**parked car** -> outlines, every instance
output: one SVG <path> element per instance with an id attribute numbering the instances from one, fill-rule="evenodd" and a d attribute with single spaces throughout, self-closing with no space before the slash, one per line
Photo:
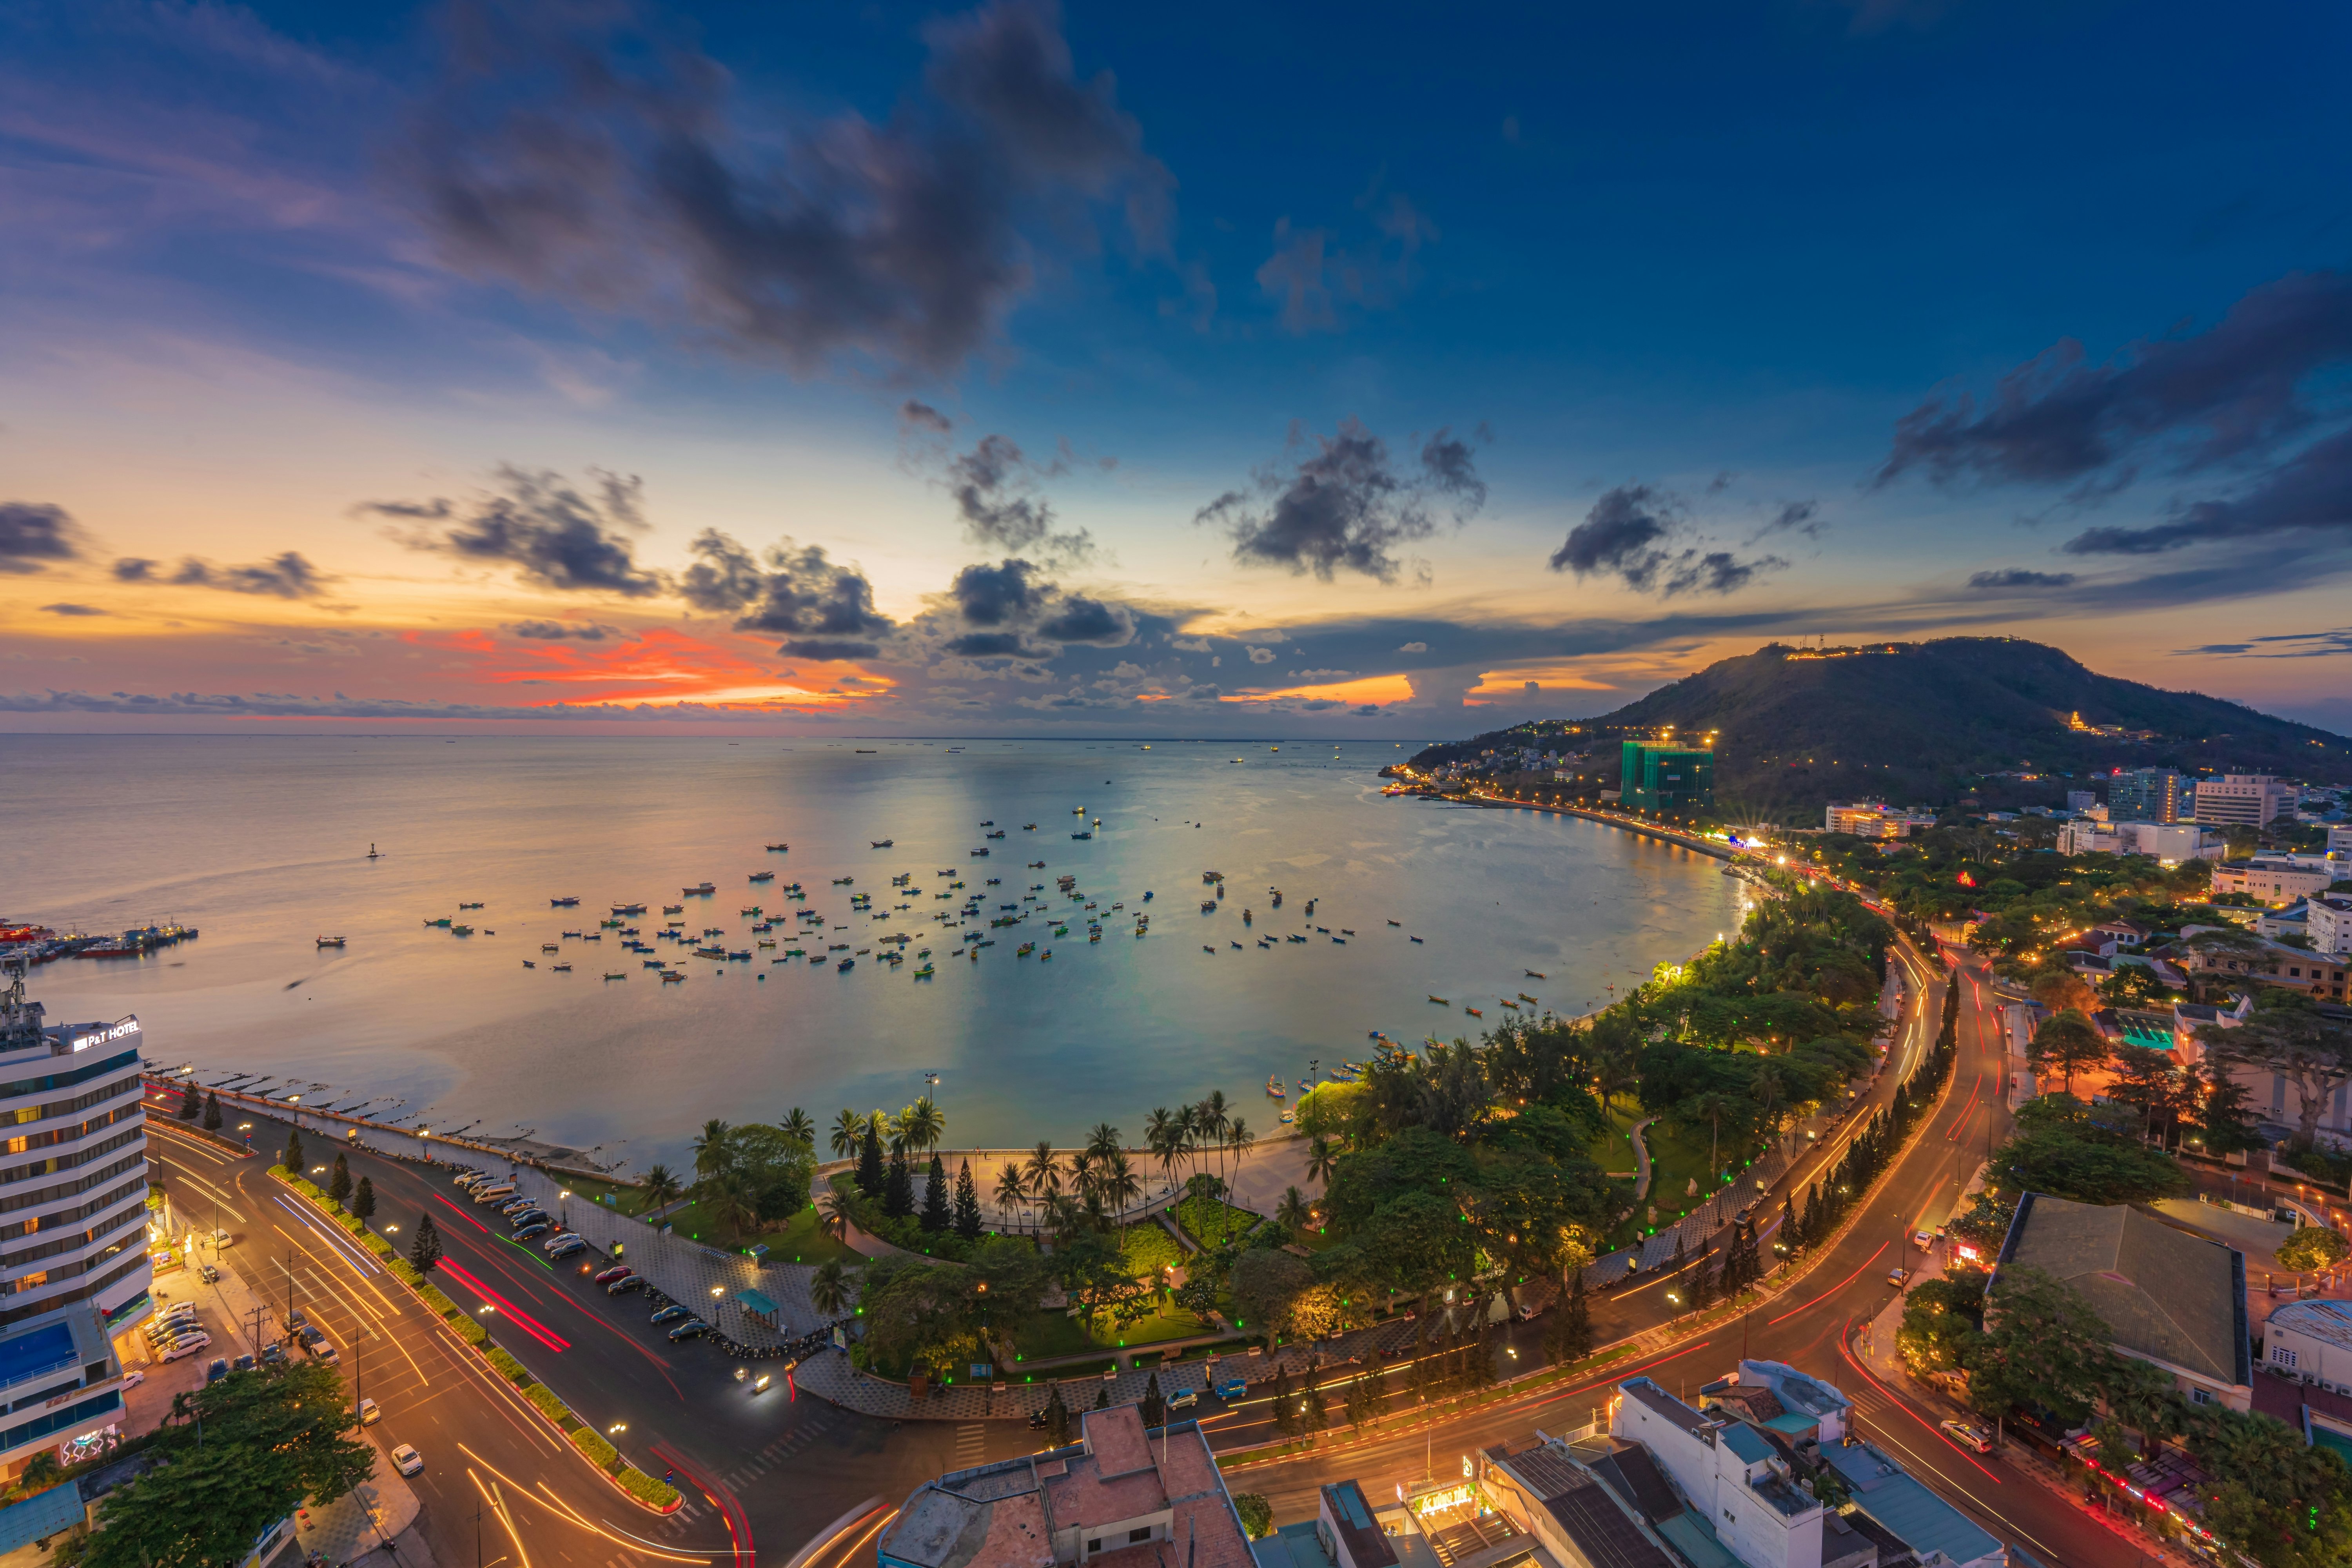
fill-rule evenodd
<path id="1" fill-rule="evenodd" d="M 651 1316 L 650 1321 L 656 1326 L 693 1316 L 692 1310 L 681 1304 L 674 1303 L 656 1310 Z"/>
<path id="2" fill-rule="evenodd" d="M 145 1377 L 145 1371 L 134 1369 L 126 1373 L 122 1379 L 121 1387 L 126 1390 L 142 1384 Z"/>
<path id="3" fill-rule="evenodd" d="M 361 1423 L 363 1426 L 375 1425 L 382 1417 L 381 1408 L 373 1397 L 362 1397 L 359 1403 L 358 1408 Z"/>
<path id="4" fill-rule="evenodd" d="M 286 1363 L 288 1359 L 287 1352 L 281 1344 L 273 1343 L 264 1347 L 260 1354 L 261 1363 L 267 1365 L 281 1365 Z"/>
<path id="5" fill-rule="evenodd" d="M 321 1364 L 331 1366 L 338 1365 L 340 1362 L 340 1355 L 336 1347 L 331 1343 L 321 1343 L 313 1347 L 311 1352 L 313 1359 Z"/>
<path id="6" fill-rule="evenodd" d="M 1925 1227 L 1915 1232 L 1911 1239 L 1914 1246 L 1923 1250 L 1930 1248 L 1937 1238 Z"/>
<path id="7" fill-rule="evenodd" d="M 1939 1424 L 1942 1430 L 1961 1446 L 1980 1454 L 1990 1452 L 1993 1446 L 1990 1435 L 1982 1428 L 1956 1418 L 1945 1419 Z"/>
<path id="8" fill-rule="evenodd" d="M 1170 1395 L 1166 1401 L 1166 1407 L 1171 1410 L 1191 1408 L 1198 1405 L 1200 1394 L 1198 1390 L 1187 1389 Z"/>
<path id="9" fill-rule="evenodd" d="M 1229 1376 L 1217 1380 L 1212 1390 L 1221 1400 L 1235 1400 L 1244 1397 L 1246 1393 L 1246 1382 L 1239 1376 Z"/>
<path id="10" fill-rule="evenodd" d="M 1889 1284 L 1899 1289 L 1904 1286 L 1909 1276 L 1907 1271 L 1900 1268 L 1896 1268 L 1889 1272 L 1887 1279 Z"/>
<path id="11" fill-rule="evenodd" d="M 297 1334 L 298 1341 L 307 1348 L 314 1349 L 325 1341 L 325 1337 L 322 1331 L 315 1326 L 306 1325 Z"/>
<path id="12" fill-rule="evenodd" d="M 548 1234 L 552 1227 L 543 1221 L 526 1225 L 513 1234 L 511 1239 L 520 1242 L 536 1239 Z"/>
<path id="13" fill-rule="evenodd" d="M 200 1333 L 174 1342 L 163 1350 L 159 1359 L 164 1362 L 175 1361 L 198 1352 L 210 1345 L 209 1334 Z"/>
<path id="14" fill-rule="evenodd" d="M 637 1289 L 646 1283 L 643 1276 L 631 1273 L 613 1281 L 605 1287 L 608 1295 L 615 1296 Z"/>
<path id="15" fill-rule="evenodd" d="M 626 1265 L 614 1265 L 594 1275 L 593 1282 L 599 1285 L 608 1285 L 618 1279 L 633 1273 L 633 1268 Z"/>
<path id="16" fill-rule="evenodd" d="M 232 1364 L 232 1369 L 237 1371 L 252 1371 L 257 1369 L 258 1360 L 255 1354 L 248 1352 L 236 1356 Z"/>
<path id="17" fill-rule="evenodd" d="M 558 1237 L 546 1247 L 551 1258 L 560 1260 L 587 1250 L 589 1244 L 584 1238 L 573 1234 L 568 1234 Z"/>
<path id="18" fill-rule="evenodd" d="M 217 1268 L 209 1263 L 201 1263 L 198 1269 L 200 1279 L 208 1284 L 217 1284 L 221 1276 Z"/>
<path id="19" fill-rule="evenodd" d="M 709 1325 L 698 1318 L 689 1317 L 668 1331 L 667 1336 L 669 1341 L 676 1342 L 700 1336 L 709 1331 Z"/>
<path id="20" fill-rule="evenodd" d="M 551 1217 L 543 1211 L 533 1206 L 518 1212 L 510 1217 L 510 1229 L 518 1229 L 530 1225 L 547 1222 Z"/>
<path id="21" fill-rule="evenodd" d="M 225 1378 L 230 1374 L 231 1367 L 228 1358 L 215 1358 L 207 1363 L 205 1371 L 205 1383 L 208 1384 Z"/>
<path id="22" fill-rule="evenodd" d="M 400 1475 L 412 1478 L 419 1474 L 425 1467 L 421 1454 L 411 1445 L 402 1444 L 392 1449 L 390 1457 L 394 1467 Z"/>

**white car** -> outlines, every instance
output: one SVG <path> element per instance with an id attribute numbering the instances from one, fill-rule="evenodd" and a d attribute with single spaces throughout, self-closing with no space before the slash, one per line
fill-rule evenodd
<path id="1" fill-rule="evenodd" d="M 140 1385 L 144 1381 L 145 1373 L 143 1370 L 131 1370 L 124 1374 L 121 1384 L 122 1388 L 127 1389 Z"/>
<path id="2" fill-rule="evenodd" d="M 211 1342 L 208 1334 L 199 1333 L 176 1342 L 163 1352 L 160 1359 L 164 1362 L 175 1361 L 196 1353 L 208 1347 Z"/>
<path id="3" fill-rule="evenodd" d="M 1912 1244 L 1922 1250 L 1929 1249 L 1933 1245 L 1936 1238 L 1930 1231 L 1923 1228 L 1915 1232 L 1912 1237 Z"/>
<path id="4" fill-rule="evenodd" d="M 382 1419 L 382 1411 L 376 1401 L 371 1397 L 363 1397 L 359 1402 L 358 1410 L 361 1423 L 363 1426 L 376 1424 Z"/>
<path id="5" fill-rule="evenodd" d="M 413 1478 L 420 1473 L 424 1468 L 424 1461 L 420 1453 L 411 1445 L 404 1444 L 393 1448 L 390 1456 L 394 1467 L 402 1476 Z"/>

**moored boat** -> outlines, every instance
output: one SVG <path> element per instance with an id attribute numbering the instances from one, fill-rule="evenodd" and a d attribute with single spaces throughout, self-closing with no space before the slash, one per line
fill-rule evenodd
<path id="1" fill-rule="evenodd" d="M 707 896 L 715 893 L 714 884 L 707 880 L 698 884 L 683 888 L 682 896 Z"/>
<path id="2" fill-rule="evenodd" d="M 319 948 L 343 948 L 346 944 L 346 939 L 341 935 L 331 936 L 320 935 L 315 940 L 315 945 Z"/>

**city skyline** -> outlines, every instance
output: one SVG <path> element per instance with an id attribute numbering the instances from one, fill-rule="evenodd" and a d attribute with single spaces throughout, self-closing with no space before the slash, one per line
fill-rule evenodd
<path id="1" fill-rule="evenodd" d="M 2096 670 L 2352 731 L 2341 584 L 2352 560 L 2352 432 L 2340 395 L 2352 342 L 2341 124 L 2318 74 L 2346 42 L 2340 16 L 2284 9 L 2218 32 L 2203 12 L 1815 1 L 1664 16 L 1412 18 L 998 5 L 775 16 L 734 6 L 243 5 L 26 6 L 1 22 L 0 175 L 20 234 L 0 286 L 0 729 L 93 731 L 415 725 L 644 733 L 1459 736 L 1532 717 L 1588 717 L 1759 643 L 2013 634 L 2060 646 Z"/>

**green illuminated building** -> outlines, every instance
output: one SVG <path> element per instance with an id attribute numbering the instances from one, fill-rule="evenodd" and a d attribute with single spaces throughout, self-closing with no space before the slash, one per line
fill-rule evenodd
<path id="1" fill-rule="evenodd" d="M 1713 754 L 1710 750 L 1628 741 L 1622 743 L 1620 803 L 1623 807 L 1666 813 L 1704 811 L 1712 809 Z"/>

